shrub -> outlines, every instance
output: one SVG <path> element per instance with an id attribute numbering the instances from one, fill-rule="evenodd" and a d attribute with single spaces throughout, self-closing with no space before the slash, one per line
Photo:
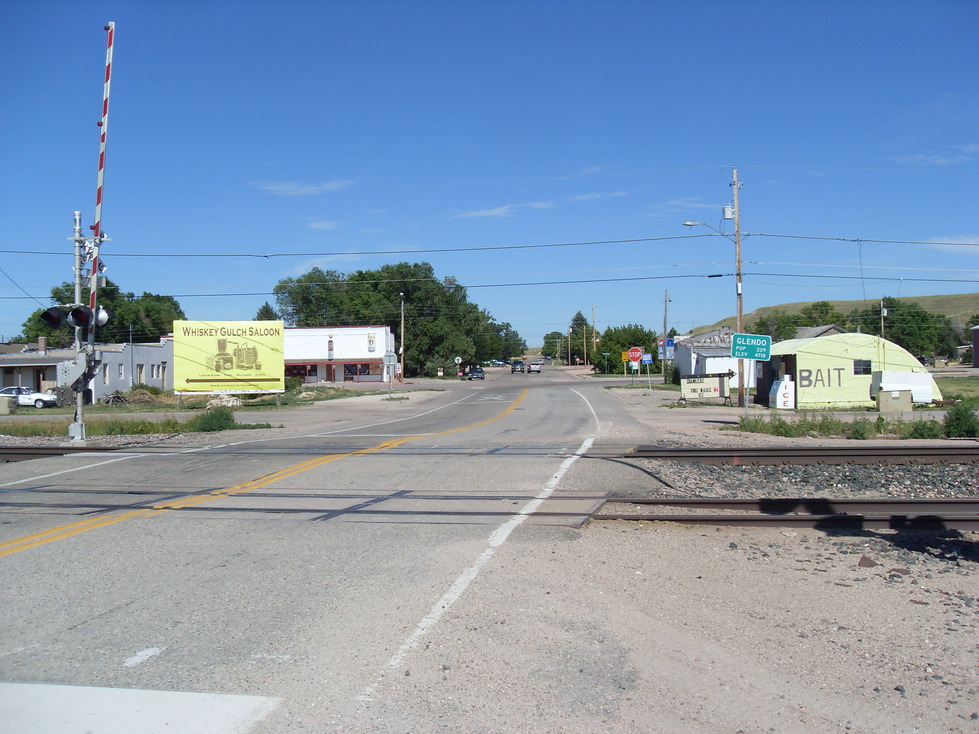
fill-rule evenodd
<path id="1" fill-rule="evenodd" d="M 151 395 L 158 396 L 162 394 L 163 390 L 160 388 L 155 386 L 151 386 L 141 383 L 137 383 L 130 388 L 130 392 L 134 392 L 138 390 L 142 390 L 151 394 Z"/>
<path id="2" fill-rule="evenodd" d="M 304 380 L 302 377 L 295 376 L 291 377 L 285 377 L 285 391 L 299 390 L 304 384 Z"/>
<path id="3" fill-rule="evenodd" d="M 866 440 L 872 438 L 876 435 L 874 424 L 866 418 L 861 418 L 851 423 L 846 427 L 844 435 L 848 438 L 856 440 Z"/>
<path id="4" fill-rule="evenodd" d="M 906 431 L 902 433 L 903 437 L 911 439 L 936 439 L 944 437 L 944 428 L 943 424 L 935 420 L 922 420 L 918 421 L 913 421 L 908 427 Z"/>
<path id="5" fill-rule="evenodd" d="M 213 432 L 232 429 L 236 427 L 233 411 L 228 406 L 216 406 L 195 417 L 186 423 L 186 430 L 190 432 Z"/>
<path id="6" fill-rule="evenodd" d="M 944 430 L 945 436 L 950 438 L 965 437 L 979 437 L 979 417 L 969 404 L 962 401 L 952 406 L 946 414 L 944 421 Z"/>

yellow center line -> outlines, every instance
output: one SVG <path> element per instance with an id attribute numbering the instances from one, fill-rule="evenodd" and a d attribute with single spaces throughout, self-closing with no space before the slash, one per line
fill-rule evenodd
<path id="1" fill-rule="evenodd" d="M 135 518 L 147 517 L 172 510 L 193 506 L 217 499 L 240 494 L 267 486 L 281 480 L 346 457 L 372 454 L 397 447 L 408 442 L 431 436 L 442 436 L 477 428 L 493 423 L 511 414 L 529 393 L 526 387 L 515 400 L 501 413 L 491 418 L 469 425 L 428 434 L 412 435 L 386 441 L 374 446 L 342 454 L 335 454 L 307 460 L 234 486 L 187 497 L 141 509 L 125 511 L 120 514 L 104 515 L 60 526 L 24 537 L 0 543 L 0 558 L 28 549 Z"/>

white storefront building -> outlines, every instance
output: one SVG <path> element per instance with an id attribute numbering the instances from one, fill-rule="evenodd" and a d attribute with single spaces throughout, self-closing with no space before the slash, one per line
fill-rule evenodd
<path id="1" fill-rule="evenodd" d="M 384 362 L 384 355 L 395 353 L 394 337 L 389 326 L 349 327 L 289 327 L 284 330 L 284 352 L 286 377 L 302 377 L 306 383 L 374 382 L 386 382 L 393 378 Z"/>

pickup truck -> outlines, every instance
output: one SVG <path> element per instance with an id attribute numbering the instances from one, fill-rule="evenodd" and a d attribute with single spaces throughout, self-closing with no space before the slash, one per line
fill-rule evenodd
<path id="1" fill-rule="evenodd" d="M 513 360 L 511 363 L 511 374 L 517 372 L 525 373 L 525 366 L 521 360 Z"/>

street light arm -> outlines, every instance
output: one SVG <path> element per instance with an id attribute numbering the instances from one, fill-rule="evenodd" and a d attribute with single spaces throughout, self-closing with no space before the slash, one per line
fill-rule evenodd
<path id="1" fill-rule="evenodd" d="M 691 221 L 686 221 L 681 224 L 687 227 L 702 226 L 706 227 L 719 235 L 728 239 L 733 242 L 735 242 L 734 238 L 728 234 L 706 223 Z"/>

